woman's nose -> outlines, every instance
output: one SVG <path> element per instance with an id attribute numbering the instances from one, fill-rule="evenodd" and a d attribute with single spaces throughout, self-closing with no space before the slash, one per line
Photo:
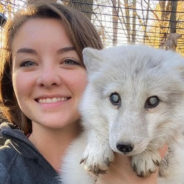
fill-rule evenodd
<path id="1" fill-rule="evenodd" d="M 61 84 L 61 80 L 60 76 L 57 71 L 58 70 L 51 67 L 49 68 L 50 67 L 46 68 L 45 68 L 41 71 L 40 72 L 39 76 L 37 80 L 38 85 L 44 87 L 49 88 L 55 86 L 59 86 Z"/>

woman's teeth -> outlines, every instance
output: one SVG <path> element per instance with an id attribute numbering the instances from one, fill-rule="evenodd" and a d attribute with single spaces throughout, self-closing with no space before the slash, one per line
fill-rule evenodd
<path id="1" fill-rule="evenodd" d="M 55 97 L 53 98 L 48 98 L 38 99 L 38 102 L 41 103 L 54 103 L 62 101 L 66 101 L 68 98 L 67 97 L 63 97 L 59 98 L 60 97 Z"/>

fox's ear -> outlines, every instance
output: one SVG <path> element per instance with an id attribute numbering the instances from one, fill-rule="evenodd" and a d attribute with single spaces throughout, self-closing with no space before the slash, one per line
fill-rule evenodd
<path id="1" fill-rule="evenodd" d="M 103 62 L 102 53 L 101 53 L 102 51 L 92 48 L 84 48 L 83 53 L 82 51 L 83 57 L 83 61 L 88 73 L 91 73 L 97 71 L 100 66 L 102 63 Z"/>

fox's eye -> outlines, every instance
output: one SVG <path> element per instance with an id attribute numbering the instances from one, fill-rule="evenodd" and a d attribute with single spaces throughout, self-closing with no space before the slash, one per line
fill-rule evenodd
<path id="1" fill-rule="evenodd" d="M 116 106 L 120 106 L 121 104 L 121 99 L 120 95 L 116 92 L 112 93 L 109 97 L 111 103 Z"/>
<path id="2" fill-rule="evenodd" d="M 156 96 L 152 96 L 148 98 L 145 103 L 145 108 L 154 108 L 159 105 L 160 101 L 160 99 Z"/>

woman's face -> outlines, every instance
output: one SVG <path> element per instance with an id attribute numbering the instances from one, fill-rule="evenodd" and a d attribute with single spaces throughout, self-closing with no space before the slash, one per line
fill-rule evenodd
<path id="1" fill-rule="evenodd" d="M 59 20 L 53 19 L 48 19 L 34 18 L 36 19 L 31 19 L 22 25 L 16 34 L 12 44 L 13 58 L 12 75 L 13 86 L 18 103 L 23 113 L 33 121 L 49 128 L 62 128 L 65 126 L 75 122 L 79 119 L 78 107 L 79 101 L 86 85 L 86 72 L 82 62 L 67 35 L 64 27 Z"/>

